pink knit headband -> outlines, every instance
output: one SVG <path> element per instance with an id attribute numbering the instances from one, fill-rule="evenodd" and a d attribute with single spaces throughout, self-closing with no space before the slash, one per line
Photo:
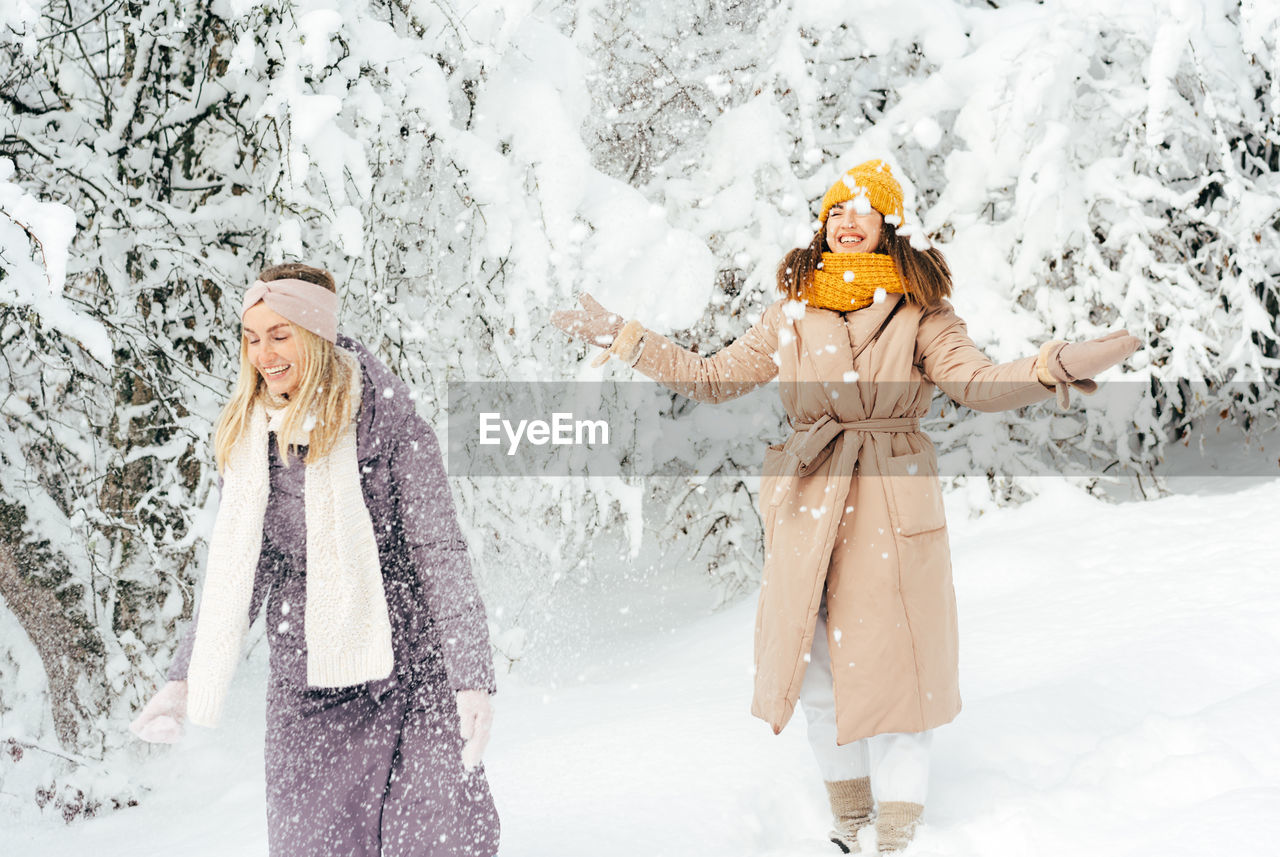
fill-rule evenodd
<path id="1" fill-rule="evenodd" d="M 298 279 L 279 279 L 266 282 L 257 281 L 246 291 L 242 305 L 241 316 L 260 301 L 286 319 L 318 335 L 332 343 L 336 343 L 337 325 L 337 297 L 335 293 L 319 285 Z"/>

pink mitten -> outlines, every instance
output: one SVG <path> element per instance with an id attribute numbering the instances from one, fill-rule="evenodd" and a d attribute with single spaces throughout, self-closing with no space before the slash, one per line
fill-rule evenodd
<path id="1" fill-rule="evenodd" d="M 187 703 L 187 681 L 169 681 L 152 697 L 129 726 L 130 731 L 141 740 L 153 743 L 175 743 L 182 737 Z"/>
<path id="2" fill-rule="evenodd" d="M 465 770 L 469 772 L 478 766 L 488 742 L 493 718 L 493 711 L 488 692 L 480 690 L 463 690 L 456 693 L 456 701 L 460 722 L 460 733 L 465 742 L 462 749 L 462 761 Z"/>
<path id="3" fill-rule="evenodd" d="M 1038 380 L 1047 386 L 1057 387 L 1059 406 L 1064 409 L 1069 405 L 1068 385 L 1090 395 L 1098 389 L 1093 377 L 1108 368 L 1122 362 L 1140 347 L 1140 340 L 1122 329 L 1095 339 L 1080 343 L 1068 343 L 1061 341 L 1052 341 L 1042 345 L 1036 366 Z"/>

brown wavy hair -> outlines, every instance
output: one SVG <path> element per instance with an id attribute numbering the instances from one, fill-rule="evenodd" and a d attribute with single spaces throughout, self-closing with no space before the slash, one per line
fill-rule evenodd
<path id="1" fill-rule="evenodd" d="M 907 299 L 926 308 L 935 306 L 952 293 L 952 282 L 949 267 L 942 252 L 935 247 L 922 251 L 918 250 L 890 224 L 882 222 L 881 240 L 874 252 L 892 257 L 904 281 Z M 780 293 L 792 300 L 804 301 L 824 252 L 828 252 L 825 225 L 816 232 L 808 247 L 791 249 L 784 257 L 777 268 L 777 288 Z"/>
<path id="2" fill-rule="evenodd" d="M 235 445 L 245 433 L 254 407 L 260 400 L 287 407 L 278 435 L 285 438 L 300 437 L 314 416 L 314 424 L 310 426 L 306 459 L 323 457 L 333 449 L 357 407 L 350 394 L 353 371 L 349 360 L 344 360 L 333 343 L 291 322 L 292 335 L 297 338 L 302 366 L 299 388 L 288 400 L 280 401 L 272 396 L 260 374 L 249 360 L 247 336 L 241 335 L 240 363 L 238 376 L 231 395 L 217 422 L 214 445 L 217 468 L 222 471 Z M 316 284 L 336 293 L 336 284 L 331 274 L 322 269 L 298 263 L 290 263 L 267 267 L 257 277 L 264 282 L 282 279 L 297 279 Z M 295 453 L 297 448 L 291 444 L 288 452 Z M 286 466 L 291 455 L 284 455 Z"/>

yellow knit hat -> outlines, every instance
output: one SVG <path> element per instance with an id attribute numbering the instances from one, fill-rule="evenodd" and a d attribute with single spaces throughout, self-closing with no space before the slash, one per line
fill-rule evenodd
<path id="1" fill-rule="evenodd" d="M 853 167 L 831 186 L 823 198 L 819 219 L 825 224 L 831 207 L 859 196 L 865 196 L 873 209 L 886 217 L 893 216 L 898 219 L 897 226 L 902 224 L 904 213 L 904 200 L 902 188 L 894 177 L 888 164 L 878 159 L 873 159 Z"/>

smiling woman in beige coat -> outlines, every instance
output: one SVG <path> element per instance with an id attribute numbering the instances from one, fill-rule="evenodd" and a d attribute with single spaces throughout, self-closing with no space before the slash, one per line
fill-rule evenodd
<path id="1" fill-rule="evenodd" d="M 903 220 L 903 191 L 886 163 L 875 159 L 852 168 L 829 189 L 821 202 L 820 227 L 808 247 L 791 251 L 778 266 L 778 289 L 783 295 L 745 335 L 711 357 L 700 357 L 633 321 L 624 322 L 587 296 L 580 311 L 554 313 L 553 324 L 612 353 L 652 379 L 700 402 L 724 402 L 775 378 L 794 434 L 766 454 L 760 499 L 767 548 L 756 624 L 754 713 L 780 732 L 800 701 L 834 816 L 833 842 L 844 852 L 859 852 L 858 831 L 873 826 L 880 852 L 901 850 L 909 842 L 923 809 L 928 777 L 930 732 L 959 713 L 957 621 L 949 549 L 934 447 L 919 427 L 937 387 L 960 404 L 983 412 L 1014 409 L 1057 395 L 1064 406 L 1068 384 L 1092 393 L 1094 375 L 1124 360 L 1139 342 L 1123 330 L 1085 343 L 1046 342 L 1038 354 L 996 366 L 975 346 L 948 300 L 950 272 L 938 249 L 919 250 L 897 231 Z"/>

